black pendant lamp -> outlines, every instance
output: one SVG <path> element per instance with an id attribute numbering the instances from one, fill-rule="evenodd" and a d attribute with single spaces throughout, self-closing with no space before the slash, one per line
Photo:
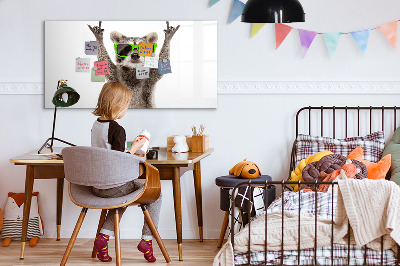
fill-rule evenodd
<path id="1" fill-rule="evenodd" d="M 305 14 L 303 8 L 301 4 L 298 0 L 248 0 L 244 7 L 242 14 L 241 21 L 249 23 L 282 23 L 301 22 L 305 22 Z"/>

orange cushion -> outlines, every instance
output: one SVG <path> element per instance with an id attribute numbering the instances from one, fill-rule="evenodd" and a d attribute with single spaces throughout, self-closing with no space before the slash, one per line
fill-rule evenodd
<path id="1" fill-rule="evenodd" d="M 359 161 L 360 161 L 366 165 L 368 172 L 368 179 L 372 179 L 376 180 L 385 178 L 387 173 L 388 172 L 391 165 L 391 154 L 388 154 L 382 158 L 379 162 L 375 163 L 367 161 L 363 159 L 363 151 L 361 146 L 356 147 L 352 152 L 351 151 L 347 158 L 351 159 L 355 159 Z"/>

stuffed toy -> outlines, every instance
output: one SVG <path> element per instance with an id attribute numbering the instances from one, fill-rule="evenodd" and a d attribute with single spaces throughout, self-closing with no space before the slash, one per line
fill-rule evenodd
<path id="1" fill-rule="evenodd" d="M 176 145 L 172 148 L 172 152 L 176 152 L 179 153 L 184 152 L 188 152 L 189 150 L 189 148 L 186 141 L 186 137 L 185 136 L 181 136 L 177 135 L 178 136 L 175 136 L 173 140 L 175 144 Z"/>
<path id="2" fill-rule="evenodd" d="M 3 246 L 5 247 L 9 246 L 11 240 L 21 240 L 24 200 L 24 193 L 16 193 L 10 192 L 4 209 L 4 219 L 3 226 L 1 231 L 1 235 L 3 240 Z M 31 205 L 28 226 L 27 239 L 30 239 L 29 246 L 35 246 L 41 235 L 43 235 L 43 224 L 39 215 L 38 208 L 38 200 L 37 200 L 39 192 L 33 192 L 32 195 Z"/>
<path id="3" fill-rule="evenodd" d="M 290 181 L 299 181 L 299 180 L 303 181 L 302 172 L 306 165 L 308 165 L 310 163 L 318 161 L 323 157 L 327 155 L 334 154 L 330 151 L 326 150 L 319 152 L 310 156 L 305 159 L 301 160 L 296 168 L 291 172 Z M 294 189 L 294 191 L 298 191 L 298 185 L 293 184 L 291 185 Z"/>
<path id="4" fill-rule="evenodd" d="M 247 157 L 244 161 L 237 163 L 229 172 L 230 175 L 234 175 L 238 177 L 240 176 L 241 177 L 251 179 L 256 178 L 261 175 L 261 173 L 258 166 L 254 163 L 250 161 L 247 161 Z"/>
<path id="5" fill-rule="evenodd" d="M 382 158 L 379 162 L 375 163 L 367 161 L 363 159 L 363 151 L 361 146 L 359 146 L 353 150 L 348 156 L 349 159 L 355 159 L 365 164 L 368 170 L 368 179 L 373 179 L 375 180 L 384 179 L 389 170 L 391 166 L 391 154 L 388 154 Z"/>

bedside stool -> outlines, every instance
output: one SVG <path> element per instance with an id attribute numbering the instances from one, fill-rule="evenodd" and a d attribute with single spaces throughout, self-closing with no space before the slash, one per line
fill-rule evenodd
<path id="1" fill-rule="evenodd" d="M 230 200 L 229 196 L 230 194 L 230 190 L 234 188 L 237 184 L 251 180 L 252 181 L 272 181 L 271 177 L 267 175 L 262 175 L 254 179 L 247 179 L 239 177 L 232 175 L 225 176 L 216 177 L 215 181 L 216 185 L 220 187 L 220 209 L 225 212 L 225 214 L 217 247 L 220 248 L 224 239 L 229 220 L 230 210 Z M 266 206 L 268 207 L 275 199 L 275 186 L 271 185 L 268 189 L 268 197 Z M 253 186 L 256 187 L 258 186 Z"/>

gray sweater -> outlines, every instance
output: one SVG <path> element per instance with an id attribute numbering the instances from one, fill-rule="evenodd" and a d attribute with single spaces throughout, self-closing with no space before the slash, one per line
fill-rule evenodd
<path id="1" fill-rule="evenodd" d="M 116 121 L 112 120 L 101 120 L 97 119 L 93 124 L 91 132 L 91 146 L 94 147 L 104 148 L 118 151 L 125 152 L 126 134 L 124 128 L 117 123 Z M 137 173 L 139 168 L 138 164 L 146 159 L 136 156 L 138 160 L 136 167 Z M 95 186 L 95 188 L 100 189 L 107 189 L 112 188 L 117 186 L 109 186 L 103 187 L 105 186 L 99 187 Z M 138 177 L 133 175 L 132 180 Z M 125 182 L 120 184 L 121 185 L 125 185 Z"/>

